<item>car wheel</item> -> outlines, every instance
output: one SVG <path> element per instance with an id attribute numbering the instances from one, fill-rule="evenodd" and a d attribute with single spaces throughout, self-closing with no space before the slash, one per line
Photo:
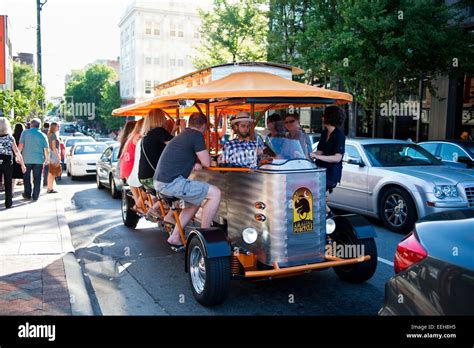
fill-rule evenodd
<path id="1" fill-rule="evenodd" d="M 109 181 L 111 193 L 112 197 L 116 199 L 121 197 L 121 192 L 117 190 L 117 188 L 115 184 L 115 181 L 112 175 L 111 174 Z"/>
<path id="2" fill-rule="evenodd" d="M 332 236 L 335 243 L 333 252 L 336 252 L 337 257 L 345 258 L 362 257 L 360 256 L 370 255 L 370 260 L 344 266 L 337 266 L 333 268 L 335 272 L 341 280 L 351 283 L 361 283 L 366 281 L 372 277 L 376 270 L 378 260 L 377 257 L 377 250 L 374 238 L 358 239 L 353 230 L 352 226 L 344 224 L 343 226 L 339 226 Z M 346 250 L 352 254 L 350 255 L 337 255 L 338 250 Z"/>
<path id="3" fill-rule="evenodd" d="M 384 192 L 380 201 L 379 214 L 386 227 L 392 231 L 405 234 L 411 231 L 417 218 L 416 207 L 409 193 L 403 189 L 396 187 L 392 187 Z"/>
<path id="4" fill-rule="evenodd" d="M 104 185 L 100 182 L 99 174 L 97 172 L 96 177 L 97 188 L 100 190 L 104 189 Z"/>
<path id="5" fill-rule="evenodd" d="M 198 237 L 194 237 L 190 242 L 187 255 L 187 259 L 189 267 L 189 278 L 193 294 L 197 301 L 204 306 L 212 306 L 222 303 L 228 295 L 230 288 L 230 266 L 229 257 L 207 258 L 204 247 L 201 241 Z"/>
<path id="6" fill-rule="evenodd" d="M 133 197 L 129 196 L 130 191 L 126 189 L 122 189 L 122 202 L 121 206 L 123 223 L 126 226 L 134 229 L 137 225 L 140 218 L 140 217 L 136 212 L 131 209 L 133 207 L 134 203 Z"/>

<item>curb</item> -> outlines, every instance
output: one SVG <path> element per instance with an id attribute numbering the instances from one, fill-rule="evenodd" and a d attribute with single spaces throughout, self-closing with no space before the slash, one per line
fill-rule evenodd
<path id="1" fill-rule="evenodd" d="M 70 298 L 71 310 L 73 316 L 78 316 L 95 315 L 91 301 L 86 286 L 81 267 L 78 262 L 73 252 L 69 252 L 63 256 L 63 260 L 66 276 Z"/>
<path id="2" fill-rule="evenodd" d="M 73 316 L 78 316 L 95 315 L 92 304 L 83 275 L 81 267 L 74 254 L 75 250 L 72 243 L 71 233 L 66 219 L 64 206 L 62 198 L 56 199 L 56 207 L 58 223 L 61 231 L 62 247 L 64 254 L 62 258 L 70 297 L 71 311 Z"/>

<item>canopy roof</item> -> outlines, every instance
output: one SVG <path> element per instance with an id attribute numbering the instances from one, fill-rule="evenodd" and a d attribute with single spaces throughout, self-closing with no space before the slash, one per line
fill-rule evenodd
<path id="1" fill-rule="evenodd" d="M 178 106 L 178 100 L 189 99 L 195 100 L 197 104 L 204 103 L 209 103 L 212 108 L 216 107 L 228 110 L 249 110 L 251 104 L 255 104 L 255 111 L 284 108 L 291 105 L 298 106 L 318 106 L 334 104 L 344 104 L 352 101 L 352 96 L 349 94 L 308 85 L 286 79 L 277 75 L 261 72 L 238 72 L 200 86 L 189 88 L 183 92 L 172 95 L 156 97 L 147 101 L 120 108 L 113 111 L 113 115 L 123 116 L 130 115 L 146 115 L 151 109 L 161 108 L 170 113 L 175 113 Z M 194 107 L 186 110 L 187 114 L 198 109 Z"/>

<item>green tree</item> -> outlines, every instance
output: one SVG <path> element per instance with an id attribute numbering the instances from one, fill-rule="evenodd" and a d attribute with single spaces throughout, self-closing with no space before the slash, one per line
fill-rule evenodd
<path id="1" fill-rule="evenodd" d="M 234 1 L 226 0 L 214 0 L 213 10 L 208 12 L 199 9 L 199 15 L 202 21 L 201 34 L 201 43 L 198 49 L 199 55 L 194 58 L 193 62 L 196 68 L 201 68 L 224 63 L 242 61 L 259 61 L 266 60 L 266 51 L 268 26 L 268 22 L 266 6 L 267 1 L 263 0 L 238 0 Z"/>
<path id="2" fill-rule="evenodd" d="M 13 67 L 14 85 L 14 90 L 13 94 L 8 91 L 0 93 L 0 102 L 6 115 L 10 115 L 12 109 L 14 114 L 12 122 L 24 122 L 35 117 L 43 118 L 44 114 L 47 112 L 50 105 L 44 102 L 45 98 L 45 88 L 39 84 L 39 78 L 31 66 L 15 62 Z"/>
<path id="3" fill-rule="evenodd" d="M 111 115 L 112 110 L 120 106 L 120 98 L 118 88 L 115 82 L 117 76 L 113 69 L 105 65 L 99 64 L 90 67 L 86 70 L 73 73 L 69 82 L 66 87 L 65 95 L 65 99 L 68 105 L 76 105 L 80 103 L 86 103 L 90 106 L 93 105 L 95 112 L 94 118 L 90 117 L 85 117 L 81 118 L 84 124 L 90 127 L 100 128 L 104 127 L 110 130 L 118 129 L 124 123 L 121 117 L 115 117 Z M 85 116 L 67 112 L 65 117 L 76 117 Z M 72 111 L 67 108 L 66 111 Z"/>

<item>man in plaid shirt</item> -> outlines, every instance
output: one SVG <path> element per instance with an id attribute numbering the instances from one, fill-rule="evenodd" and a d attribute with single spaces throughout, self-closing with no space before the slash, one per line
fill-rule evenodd
<path id="1" fill-rule="evenodd" d="M 258 155 L 262 153 L 264 145 L 259 137 L 258 140 L 249 140 L 250 132 L 250 128 L 253 122 L 249 114 L 245 112 L 241 112 L 231 119 L 231 126 L 234 132 L 237 136 L 237 138 L 224 144 L 222 154 L 219 159 L 219 163 L 222 165 L 234 167 L 240 167 L 257 168 L 258 164 Z"/>

